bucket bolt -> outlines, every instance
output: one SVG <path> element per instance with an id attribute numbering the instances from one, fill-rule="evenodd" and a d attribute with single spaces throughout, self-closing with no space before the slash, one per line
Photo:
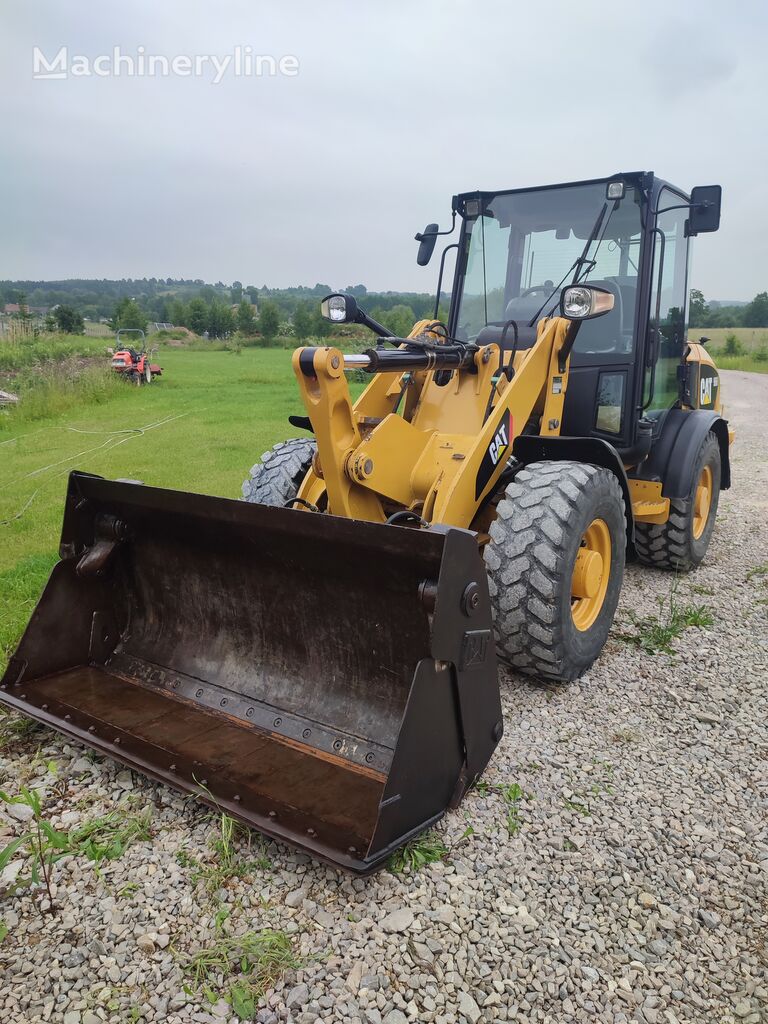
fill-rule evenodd
<path id="1" fill-rule="evenodd" d="M 476 612 L 480 605 L 481 597 L 479 585 L 475 582 L 471 582 L 466 587 L 462 595 L 461 602 L 461 607 L 463 612 L 467 617 L 471 617 Z"/>

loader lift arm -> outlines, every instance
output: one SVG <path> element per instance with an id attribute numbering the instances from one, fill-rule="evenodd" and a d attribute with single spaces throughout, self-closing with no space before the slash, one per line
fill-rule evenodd
<path id="1" fill-rule="evenodd" d="M 355 356 L 330 347 L 302 348 L 294 354 L 293 364 L 303 401 L 317 440 L 318 458 L 297 496 L 316 505 L 319 493 L 325 489 L 329 513 L 382 523 L 397 509 L 416 511 L 428 522 L 468 528 L 487 496 L 494 490 L 510 457 L 514 441 L 533 416 L 539 419 L 541 435 L 558 436 L 568 379 L 569 353 L 579 323 L 558 316 L 541 320 L 534 346 L 514 356 L 493 343 L 482 347 L 441 344 L 429 321 L 418 322 L 408 339 L 389 339 L 401 345 L 393 351 L 377 349 Z M 360 368 L 376 376 L 353 405 L 344 371 Z M 412 343 L 426 337 L 436 343 L 418 349 Z M 448 370 L 448 380 L 440 380 L 438 373 Z M 402 413 L 397 410 L 405 394 Z"/>

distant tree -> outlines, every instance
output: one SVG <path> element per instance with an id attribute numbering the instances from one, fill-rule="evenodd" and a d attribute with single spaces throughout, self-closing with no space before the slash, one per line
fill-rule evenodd
<path id="1" fill-rule="evenodd" d="M 270 341 L 274 339 L 278 333 L 280 325 L 280 316 L 279 309 L 275 303 L 270 300 L 266 300 L 261 303 L 258 321 L 259 327 L 259 331 L 266 341 Z"/>
<path id="2" fill-rule="evenodd" d="M 57 329 L 63 333 L 72 334 L 84 334 L 85 327 L 82 315 L 70 306 L 64 305 L 59 305 L 53 312 L 53 316 Z"/>
<path id="3" fill-rule="evenodd" d="M 239 281 L 233 281 L 231 289 L 231 300 L 232 304 L 239 304 L 243 295 L 243 284 Z"/>
<path id="4" fill-rule="evenodd" d="M 755 297 L 744 309 L 742 320 L 743 325 L 749 327 L 768 327 L 768 292 L 764 292 L 758 293 Z"/>
<path id="5" fill-rule="evenodd" d="M 122 329 L 146 330 L 148 324 L 148 320 L 147 316 L 134 299 L 125 297 L 118 302 L 115 308 L 112 318 L 112 325 L 115 330 Z"/>
<path id="6" fill-rule="evenodd" d="M 332 327 L 331 323 L 321 316 L 320 307 L 319 302 L 314 302 L 312 305 L 311 319 L 312 327 L 310 334 L 314 337 L 322 338 L 330 334 Z"/>
<path id="7" fill-rule="evenodd" d="M 215 338 L 219 338 L 226 337 L 234 331 L 235 325 L 235 319 L 230 307 L 217 299 L 212 302 L 208 308 L 207 329 L 210 337 Z"/>
<path id="8" fill-rule="evenodd" d="M 298 339 L 303 340 L 313 335 L 313 316 L 307 304 L 303 302 L 298 304 L 293 316 L 293 321 L 294 333 Z"/>
<path id="9" fill-rule="evenodd" d="M 240 334 L 247 336 L 252 336 L 255 326 L 253 307 L 247 300 L 243 299 L 239 304 L 237 310 L 237 328 Z"/>
<path id="10" fill-rule="evenodd" d="M 250 299 L 252 304 L 257 305 L 259 291 L 257 287 L 250 285 L 244 290 Z"/>
<path id="11" fill-rule="evenodd" d="M 170 321 L 174 326 L 187 326 L 187 311 L 184 303 L 179 299 L 175 299 L 169 304 L 168 313 Z"/>
<path id="12" fill-rule="evenodd" d="M 345 290 L 347 293 L 357 297 L 365 296 L 367 294 L 367 290 L 366 286 L 362 284 L 360 284 L 353 286 L 348 286 Z"/>
<path id="13" fill-rule="evenodd" d="M 191 300 L 188 305 L 186 326 L 195 333 L 201 335 L 207 330 L 208 322 L 208 308 L 204 300 L 198 297 Z"/>
<path id="14" fill-rule="evenodd" d="M 400 337 L 406 337 L 410 332 L 417 318 L 412 308 L 403 304 L 398 304 L 387 310 L 378 309 L 371 314 L 373 318 L 379 321 L 392 332 L 393 336 Z"/>
<path id="15" fill-rule="evenodd" d="M 690 327 L 702 327 L 707 326 L 707 321 L 710 314 L 710 310 L 703 294 L 699 289 L 691 289 L 689 301 L 689 323 Z"/>

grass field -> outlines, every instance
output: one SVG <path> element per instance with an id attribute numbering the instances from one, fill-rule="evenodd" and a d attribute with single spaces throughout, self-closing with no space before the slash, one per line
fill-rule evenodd
<path id="1" fill-rule="evenodd" d="M 149 484 L 239 498 L 241 484 L 254 462 L 277 440 L 299 433 L 287 423 L 288 414 L 303 412 L 291 366 L 290 350 L 245 348 L 240 355 L 224 352 L 194 352 L 170 348 L 160 353 L 165 375 L 150 387 L 116 387 L 106 400 L 73 409 L 57 417 L 28 420 L 0 413 L 0 621 L 0 662 L 17 641 L 56 556 L 68 472 L 75 468 L 110 477 L 138 478 Z"/>
<path id="2" fill-rule="evenodd" d="M 736 336 L 746 351 L 750 352 L 768 345 L 768 328 L 754 328 L 733 327 L 729 328 L 701 328 L 689 329 L 688 336 L 691 341 L 696 341 L 702 336 L 710 339 L 708 347 L 712 350 L 722 348 L 725 344 L 726 338 L 730 335 Z"/>

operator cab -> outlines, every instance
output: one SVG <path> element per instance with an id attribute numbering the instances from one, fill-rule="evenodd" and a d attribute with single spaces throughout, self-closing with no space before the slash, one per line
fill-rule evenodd
<path id="1" fill-rule="evenodd" d="M 638 420 L 653 420 L 679 401 L 678 370 L 685 356 L 689 197 L 647 172 L 576 183 L 513 191 L 465 193 L 454 198 L 454 209 L 462 219 L 449 326 L 451 336 L 480 345 L 494 343 L 520 351 L 533 345 L 539 320 L 556 312 L 562 288 L 572 283 L 587 283 L 612 293 L 613 309 L 605 315 L 582 323 L 573 347 L 561 435 L 603 437 L 629 459 L 637 442 Z"/>

